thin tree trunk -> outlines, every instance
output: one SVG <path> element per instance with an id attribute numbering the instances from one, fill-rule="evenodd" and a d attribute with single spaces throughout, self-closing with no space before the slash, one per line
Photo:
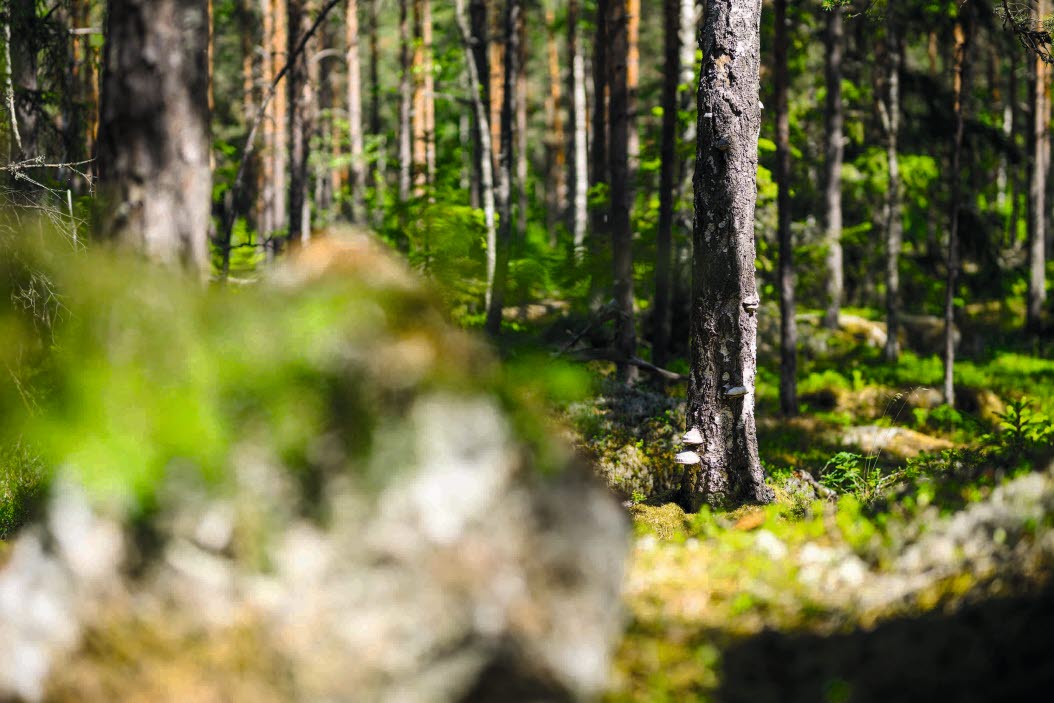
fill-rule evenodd
<path id="1" fill-rule="evenodd" d="M 628 146 L 630 129 L 630 98 L 628 74 L 628 54 L 629 50 L 627 4 L 624 0 L 617 0 L 609 5 L 611 13 L 609 22 L 611 62 L 609 114 L 610 136 L 611 212 L 610 219 L 615 303 L 619 314 L 616 326 L 616 348 L 626 358 L 636 357 L 637 343 L 635 325 L 630 179 Z M 618 364 L 618 377 L 625 382 L 634 382 L 640 373 L 638 367 L 628 364 Z"/>
<path id="2" fill-rule="evenodd" d="M 665 58 L 662 101 L 663 114 L 659 195 L 660 199 L 658 228 L 656 238 L 655 302 L 653 316 L 654 330 L 652 360 L 658 367 L 666 367 L 670 343 L 671 321 L 670 301 L 672 285 L 671 277 L 672 253 L 672 231 L 675 191 L 678 170 L 677 155 L 678 93 L 681 66 L 680 21 L 680 0 L 663 0 Z"/>
<path id="3" fill-rule="evenodd" d="M 486 321 L 486 329 L 493 337 L 500 333 L 507 277 L 512 229 L 512 201 L 511 192 L 514 160 L 513 147 L 513 122 L 516 109 L 516 94 L 514 82 L 517 73 L 519 16 L 522 10 L 522 0 L 507 0 L 505 9 L 504 28 L 505 45 L 504 50 L 504 69 L 503 96 L 501 114 L 501 145 L 500 166 L 497 197 L 500 214 L 495 253 L 496 263 Z"/>
<path id="4" fill-rule="evenodd" d="M 569 188 L 571 195 L 571 228 L 575 259 L 580 260 L 583 255 L 588 224 L 588 161 L 585 62 L 577 40 L 578 19 L 578 0 L 568 0 L 568 62 L 571 68 L 569 79 L 569 119 L 573 141 Z"/>
<path id="5" fill-rule="evenodd" d="M 290 108 L 287 90 L 279 90 L 275 93 L 273 116 L 273 210 L 272 221 L 276 233 L 288 223 L 288 189 L 289 151 L 288 133 L 290 121 Z M 285 3 L 281 0 L 271 0 L 274 25 L 271 48 L 273 74 L 269 79 L 272 83 L 286 62 L 289 27 Z M 282 239 L 273 235 L 268 248 L 268 255 L 273 258 L 281 249 Z"/>
<path id="6" fill-rule="evenodd" d="M 962 23 L 970 21 L 960 15 L 954 29 L 955 44 L 953 90 L 953 109 L 955 122 L 951 169 L 950 223 L 947 258 L 947 282 L 945 304 L 944 357 L 944 397 L 947 405 L 955 407 L 954 380 L 955 347 L 954 342 L 955 320 L 955 299 L 957 288 L 959 268 L 959 236 L 961 177 L 960 173 L 964 130 L 964 101 L 969 93 L 968 83 L 970 26 L 964 27 Z"/>
<path id="7" fill-rule="evenodd" d="M 464 46 L 469 84 L 480 148 L 480 165 L 481 197 L 483 206 L 487 240 L 487 279 L 486 306 L 489 313 L 497 262 L 497 235 L 495 223 L 495 200 L 492 165 L 492 153 L 491 135 L 488 116 L 488 105 L 483 94 L 482 75 L 486 75 L 483 63 L 487 57 L 485 53 L 478 50 L 482 42 L 472 34 L 472 29 L 465 16 L 464 0 L 456 0 L 455 16 Z M 472 27 L 479 28 L 479 23 L 473 22 Z"/>
<path id="8" fill-rule="evenodd" d="M 490 84 L 488 8 L 486 0 L 469 0 L 469 21 L 473 43 L 470 47 L 479 82 L 477 89 L 484 105 L 489 109 L 489 90 Z M 483 190 L 483 170 L 482 157 L 483 147 L 477 123 L 473 132 L 473 179 L 474 187 L 472 197 L 473 207 L 480 207 L 484 199 Z M 493 141 L 490 145 L 491 160 L 490 169 L 493 178 L 494 167 L 493 156 Z M 473 121 L 478 117 L 473 111 Z M 491 125 L 489 112 L 487 123 Z"/>
<path id="9" fill-rule="evenodd" d="M 786 417 L 795 417 L 798 411 L 796 378 L 797 374 L 797 332 L 795 316 L 795 273 L 793 267 L 793 241 L 791 229 L 790 196 L 790 159 L 787 50 L 788 46 L 786 8 L 788 0 L 775 0 L 774 71 L 776 123 L 776 167 L 774 175 L 778 188 L 777 202 L 778 216 L 780 315 L 781 344 L 780 349 L 780 405 L 782 414 Z"/>
<path id="10" fill-rule="evenodd" d="M 261 140 L 262 146 L 258 155 L 259 167 L 259 202 L 258 229 L 260 237 L 260 245 L 267 248 L 262 252 L 265 256 L 271 248 L 266 245 L 277 226 L 274 217 L 275 175 L 274 171 L 275 131 L 276 120 L 275 115 L 276 98 L 266 109 L 266 114 L 261 126 L 262 131 Z M 273 0 L 260 0 L 260 6 L 262 30 L 260 70 L 261 82 L 266 83 L 273 81 L 275 56 L 270 49 L 273 44 L 274 25 Z M 247 115 L 247 121 L 253 119 Z"/>
<path id="11" fill-rule="evenodd" d="M 414 191 L 414 196 L 419 198 L 424 195 L 428 181 L 427 150 L 427 110 L 426 103 L 429 98 L 426 93 L 425 79 L 426 65 L 424 34 L 424 6 L 427 0 L 413 0 L 413 51 L 411 72 L 413 84 L 413 94 L 411 120 L 413 139 L 412 153 L 413 157 L 412 164 Z"/>
<path id="12" fill-rule="evenodd" d="M 425 171 L 428 184 L 433 185 L 435 181 L 436 171 L 436 139 L 435 86 L 433 44 L 433 26 L 431 4 L 431 0 L 420 0 L 422 8 L 422 46 L 424 62 L 423 67 L 424 106 L 425 110 L 424 121 L 425 147 Z"/>
<path id="13" fill-rule="evenodd" d="M 527 40 L 526 11 L 521 7 L 516 28 L 518 57 L 516 61 L 517 71 L 515 79 L 516 98 L 515 129 L 515 159 L 516 185 L 518 201 L 516 233 L 514 239 L 518 244 L 518 249 L 522 250 L 526 238 L 528 214 L 528 146 L 527 121 L 528 104 L 527 81 Z"/>
<path id="14" fill-rule="evenodd" d="M 37 26 L 36 0 L 10 0 L 9 6 L 11 34 L 9 38 L 10 52 L 10 69 L 14 87 L 15 109 L 13 119 L 17 121 L 20 146 L 19 159 L 39 156 L 38 136 L 39 96 L 38 69 L 38 53 L 41 48 L 36 38 L 39 33 Z"/>
<path id="15" fill-rule="evenodd" d="M 842 76 L 842 56 L 844 39 L 842 11 L 835 7 L 827 12 L 825 71 L 827 91 L 826 98 L 826 176 L 825 180 L 826 228 L 827 299 L 823 325 L 829 329 L 837 329 L 843 294 L 843 257 L 841 239 L 843 222 L 842 211 L 841 175 L 844 152 L 844 123 L 841 86 Z"/>
<path id="16" fill-rule="evenodd" d="M 897 21 L 893 12 L 887 12 L 886 58 L 887 62 L 886 98 L 880 109 L 886 138 L 887 166 L 888 176 L 884 218 L 886 261 L 886 302 L 887 336 L 885 348 L 885 357 L 888 362 L 895 363 L 899 355 L 900 282 L 899 267 L 903 236 L 898 147 L 900 108 L 900 94 L 899 87 L 901 44 Z"/>
<path id="17" fill-rule="evenodd" d="M 556 29 L 556 14 L 552 0 L 547 0 L 545 7 L 545 14 L 548 68 L 549 94 L 546 103 L 547 123 L 549 127 L 549 133 L 547 137 L 547 177 L 545 187 L 547 203 L 547 225 L 550 247 L 555 249 L 557 245 L 557 224 L 564 216 L 567 206 L 567 140 L 564 128 L 562 91 L 562 80 L 560 70 L 560 60 Z"/>
<path id="18" fill-rule="evenodd" d="M 369 134 L 377 135 L 381 134 L 380 97 L 379 66 L 379 52 L 378 43 L 380 0 L 368 0 L 370 21 L 369 30 L 369 94 L 370 98 L 369 119 Z"/>
<path id="19" fill-rule="evenodd" d="M 1026 330 L 1034 335 L 1041 329 L 1043 308 L 1046 298 L 1045 256 L 1046 250 L 1046 187 L 1049 117 L 1047 94 L 1049 78 L 1049 68 L 1038 56 L 1035 60 L 1032 105 L 1033 122 L 1031 176 L 1029 197 L 1030 215 L 1028 258 L 1029 279 L 1026 315 Z M 1036 16 L 1043 17 L 1048 8 L 1045 0 L 1039 0 Z"/>
<path id="20" fill-rule="evenodd" d="M 400 99 L 399 108 L 399 125 L 398 140 L 399 170 L 398 193 L 400 203 L 405 204 L 409 200 L 412 180 L 413 156 L 412 147 L 411 116 L 413 100 L 413 89 L 411 83 L 410 43 L 408 0 L 399 0 L 400 71 L 399 92 Z"/>
<path id="21" fill-rule="evenodd" d="M 606 187 L 609 182 L 609 168 L 607 158 L 609 150 L 607 115 L 608 75 L 608 29 L 609 5 L 612 0 L 596 0 L 595 32 L 593 60 L 593 109 L 592 113 L 591 176 L 591 185 L 594 189 Z M 594 265 L 602 269 L 605 256 L 602 236 L 606 230 L 609 207 L 593 207 L 591 212 L 592 254 Z M 594 280 L 594 288 L 598 287 L 598 282 Z"/>
<path id="22" fill-rule="evenodd" d="M 504 37 L 502 27 L 502 19 L 503 15 L 500 9 L 504 0 L 489 0 L 490 11 L 488 15 L 489 27 L 489 73 L 487 94 L 489 95 L 490 123 L 492 134 L 492 145 L 501 145 L 501 114 L 504 101 Z M 500 147 L 494 154 L 495 168 L 500 171 Z"/>
<path id="23" fill-rule="evenodd" d="M 624 0 L 626 6 L 627 22 L 627 76 L 628 106 L 627 110 L 629 122 L 627 152 L 628 150 L 630 193 L 631 200 L 635 191 L 640 158 L 640 139 L 638 117 L 638 101 L 637 97 L 640 84 L 640 52 L 641 0 Z"/>
<path id="24" fill-rule="evenodd" d="M 288 232 L 286 238 L 287 242 L 306 241 L 310 236 L 310 222 L 305 223 L 305 208 L 310 208 L 307 197 L 308 187 L 309 141 L 312 130 L 310 110 L 313 99 L 312 88 L 308 73 L 309 55 L 303 54 L 294 59 L 287 77 L 287 93 L 290 110 L 288 135 L 290 176 L 289 181 L 289 193 Z M 310 25 L 307 9 L 307 0 L 288 0 L 288 25 L 286 55 L 291 57 L 301 35 Z"/>
<path id="25" fill-rule="evenodd" d="M 358 0 L 348 0 L 345 15 L 345 32 L 347 55 L 347 98 L 349 133 L 350 163 L 349 176 L 351 192 L 351 222 L 363 223 L 367 221 L 365 209 L 366 166 L 363 133 L 363 119 L 359 43 Z"/>
<path id="26" fill-rule="evenodd" d="M 754 416 L 758 293 L 755 278 L 754 211 L 756 199 L 757 140 L 761 124 L 759 99 L 761 0 L 710 0 L 702 33 L 703 66 L 698 99 L 698 132 L 695 187 L 695 211 L 691 337 L 691 370 L 688 394 L 688 429 L 697 431 L 702 441 L 689 445 L 693 453 L 680 459 L 687 464 L 683 481 L 684 497 L 690 509 L 705 504 L 723 506 L 744 502 L 771 502 L 775 496 L 765 482 L 759 459 Z"/>
<path id="27" fill-rule="evenodd" d="M 100 131 L 98 144 L 99 200 L 97 207 L 98 232 L 159 262 L 182 266 L 203 275 L 207 260 L 207 236 L 210 220 L 211 174 L 209 168 L 209 116 L 207 100 L 207 4 L 205 0 L 110 0 L 107 15 Z M 166 56 L 165 62 L 147 61 L 149 56 Z"/>

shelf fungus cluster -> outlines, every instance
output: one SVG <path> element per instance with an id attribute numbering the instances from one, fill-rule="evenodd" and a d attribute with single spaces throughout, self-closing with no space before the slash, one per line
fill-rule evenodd
<path id="1" fill-rule="evenodd" d="M 701 433 L 697 427 L 692 427 L 681 439 L 681 444 L 687 448 L 676 455 L 675 459 L 676 463 L 683 465 L 693 465 L 700 464 L 702 459 L 694 448 L 698 447 L 704 443 Z"/>

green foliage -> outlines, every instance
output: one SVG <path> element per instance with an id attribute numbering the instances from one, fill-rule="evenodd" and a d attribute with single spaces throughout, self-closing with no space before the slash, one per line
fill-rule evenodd
<path id="1" fill-rule="evenodd" d="M 43 492 L 46 473 L 44 465 L 36 453 L 22 443 L 0 446 L 0 540 L 7 539 L 26 521 Z"/>

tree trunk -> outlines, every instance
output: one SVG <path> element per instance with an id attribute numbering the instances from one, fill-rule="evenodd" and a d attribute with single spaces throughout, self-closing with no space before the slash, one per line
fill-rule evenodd
<path id="1" fill-rule="evenodd" d="M 677 154 L 678 93 L 681 66 L 680 21 L 680 0 L 663 0 L 665 58 L 662 101 L 663 113 L 659 196 L 660 200 L 658 227 L 656 238 L 655 302 L 653 314 L 654 329 L 652 359 L 656 366 L 666 367 L 670 342 L 671 315 L 670 304 L 672 284 L 671 279 L 672 231 L 675 191 L 678 171 Z"/>
<path id="2" fill-rule="evenodd" d="M 251 0 L 239 0 L 237 8 L 237 18 L 243 28 L 241 35 L 242 121 L 247 131 L 256 111 L 257 99 L 255 49 L 258 38 L 258 24 Z M 259 233 L 261 226 L 261 217 L 262 213 L 260 151 L 252 155 L 248 168 L 250 185 L 246 190 L 239 203 L 230 202 L 236 211 L 245 212 L 249 227 Z"/>
<path id="3" fill-rule="evenodd" d="M 363 119 L 359 43 L 358 0 L 348 0 L 346 9 L 345 28 L 347 56 L 347 100 L 348 110 L 350 161 L 349 177 L 351 192 L 351 222 L 363 223 L 367 221 L 365 209 L 366 168 L 363 133 Z"/>
<path id="4" fill-rule="evenodd" d="M 526 238 L 528 214 L 528 144 L 527 122 L 528 104 L 527 79 L 527 41 L 526 10 L 521 6 L 516 29 L 518 55 L 516 59 L 517 72 L 515 78 L 516 104 L 515 121 L 515 164 L 517 199 L 517 225 L 514 240 L 517 244 L 517 249 L 522 251 Z"/>
<path id="5" fill-rule="evenodd" d="M 485 71 L 486 52 L 477 50 L 485 44 L 472 34 L 474 28 L 478 30 L 481 26 L 475 14 L 471 26 L 465 15 L 464 0 L 456 0 L 455 16 L 464 46 L 470 94 L 475 115 L 475 122 L 478 134 L 481 193 L 487 240 L 487 309 L 489 314 L 497 262 L 497 236 L 495 222 L 495 200 L 492 165 L 492 147 L 488 113 L 488 104 L 483 93 L 482 76 L 487 75 Z"/>
<path id="6" fill-rule="evenodd" d="M 504 26 L 504 79 L 502 91 L 500 165 L 497 196 L 500 215 L 495 252 L 496 267 L 492 282 L 485 329 L 494 337 L 500 333 L 506 287 L 512 229 L 512 201 L 511 192 L 514 162 L 513 145 L 513 122 L 516 111 L 516 92 L 514 82 L 517 74 L 518 46 L 519 35 L 517 31 L 523 0 L 506 0 Z"/>
<path id="7" fill-rule="evenodd" d="M 1049 68 L 1038 56 L 1035 61 L 1032 103 L 1033 126 L 1032 145 L 1031 178 L 1029 194 L 1030 216 L 1028 258 L 1029 279 L 1026 315 L 1026 330 L 1034 335 L 1040 331 L 1044 304 L 1046 299 L 1045 257 L 1046 249 L 1046 183 L 1048 146 L 1049 110 L 1047 103 L 1047 93 L 1049 78 Z M 1043 0 L 1039 0 L 1036 16 L 1043 17 L 1049 4 Z"/>
<path id="8" fill-rule="evenodd" d="M 412 180 L 413 156 L 412 148 L 411 117 L 413 98 L 413 90 L 411 82 L 410 43 L 408 0 L 399 0 L 400 71 L 399 92 L 399 119 L 398 144 L 399 166 L 398 195 L 400 203 L 404 204 L 409 200 Z"/>
<path id="9" fill-rule="evenodd" d="M 684 476 L 685 500 L 692 509 L 704 504 L 723 506 L 745 502 L 772 502 L 774 492 L 766 486 L 759 460 L 754 416 L 758 295 L 755 276 L 754 211 L 756 199 L 757 141 L 761 123 L 759 97 L 761 0 L 709 0 L 702 36 L 703 69 L 699 87 L 693 270 L 693 297 L 691 327 L 691 370 L 688 397 L 688 428 L 697 430 L 703 441 L 696 445 Z"/>
<path id="10" fill-rule="evenodd" d="M 273 209 L 272 221 L 276 235 L 288 221 L 288 191 L 289 149 L 288 133 L 290 120 L 290 108 L 287 91 L 280 89 L 275 93 L 273 115 L 273 197 L 272 201 Z M 284 64 L 287 50 L 289 29 L 287 12 L 283 0 L 271 0 L 273 23 L 273 31 L 271 47 L 271 58 L 272 74 L 268 80 L 273 82 Z M 268 256 L 273 257 L 281 250 L 282 238 L 272 235 L 268 249 Z"/>
<path id="11" fill-rule="evenodd" d="M 616 326 L 616 347 L 624 358 L 635 358 L 637 345 L 635 325 L 630 183 L 628 147 L 630 130 L 630 98 L 628 74 L 628 54 L 629 50 L 627 4 L 624 0 L 616 0 L 608 5 L 611 12 L 608 26 L 611 73 L 609 106 L 610 148 L 609 164 L 611 179 L 610 202 L 611 211 L 610 220 L 615 304 L 619 314 Z M 638 367 L 626 363 L 618 365 L 618 377 L 625 382 L 634 382 L 640 373 Z"/>
<path id="12" fill-rule="evenodd" d="M 14 87 L 15 111 L 12 119 L 16 120 L 20 139 L 20 152 L 16 157 L 21 159 L 39 156 L 38 137 L 38 117 L 40 113 L 38 104 L 40 100 L 38 77 L 38 53 L 41 49 L 37 37 L 40 31 L 37 26 L 36 0 L 10 0 L 8 10 L 10 14 L 10 69 Z"/>
<path id="13" fill-rule="evenodd" d="M 640 141 L 638 117 L 638 102 L 637 98 L 640 82 L 640 48 L 641 0 L 623 0 L 626 6 L 627 24 L 627 79 L 628 101 L 627 113 L 629 122 L 627 147 L 629 163 L 629 190 L 631 201 L 635 192 L 640 156 Z"/>
<path id="14" fill-rule="evenodd" d="M 379 54 L 378 41 L 380 0 L 368 0 L 370 21 L 369 30 L 369 91 L 370 97 L 369 120 L 369 134 L 377 135 L 381 134 L 380 97 L 379 66 Z"/>
<path id="15" fill-rule="evenodd" d="M 489 55 L 488 63 L 490 72 L 488 80 L 489 86 L 487 93 L 489 97 L 490 123 L 492 134 L 492 144 L 501 145 L 501 114 L 504 101 L 503 93 L 504 89 L 504 36 L 502 26 L 501 0 L 489 0 Z M 496 169 L 500 172 L 500 145 L 494 155 Z"/>
<path id="16" fill-rule="evenodd" d="M 486 0 L 469 0 L 469 19 L 472 59 L 477 69 L 477 78 L 479 82 L 477 89 L 485 107 L 489 110 L 490 101 L 489 94 L 490 81 L 488 8 Z M 472 199 L 474 207 L 481 207 L 484 199 L 483 190 L 483 167 L 482 160 L 483 146 L 478 126 L 475 122 L 478 116 L 474 110 L 473 116 L 475 127 L 473 131 L 473 190 Z M 488 151 L 491 155 L 490 171 L 493 179 L 494 168 L 493 153 L 493 142 L 491 141 Z M 491 125 L 490 116 L 488 112 L 486 124 Z M 488 267 L 488 282 L 493 271 Z"/>
<path id="17" fill-rule="evenodd" d="M 153 260 L 203 273 L 207 262 L 207 234 L 210 220 L 211 174 L 209 168 L 209 117 L 207 101 L 207 0 L 110 0 L 107 13 L 100 130 L 97 155 L 99 174 L 98 231 L 121 244 L 138 250 Z M 148 58 L 160 56 L 167 57 L 163 63 Z"/>
<path id="18" fill-rule="evenodd" d="M 964 101 L 969 93 L 968 83 L 970 26 L 963 27 L 969 19 L 960 14 L 954 29 L 955 44 L 953 90 L 954 136 L 951 168 L 950 223 L 947 258 L 947 282 L 945 303 L 944 358 L 944 397 L 947 405 L 955 407 L 954 376 L 955 348 L 954 344 L 955 302 L 959 269 L 959 238 L 961 177 L 960 173 L 964 130 Z M 964 14 L 970 10 L 964 9 Z"/>
<path id="19" fill-rule="evenodd" d="M 414 49 L 412 65 L 413 87 L 412 115 L 413 149 L 413 179 L 415 196 L 420 197 L 424 195 L 428 186 L 433 182 L 435 169 L 434 134 L 434 79 L 432 73 L 432 27 L 430 9 L 430 0 L 414 0 Z"/>
<path id="20" fill-rule="evenodd" d="M 827 90 L 826 99 L 826 174 L 825 183 L 826 227 L 827 299 L 823 325 L 829 329 L 837 329 L 843 294 L 843 257 L 841 239 L 843 222 L 842 211 L 841 175 L 844 151 L 844 123 L 841 86 L 842 76 L 842 56 L 844 39 L 842 11 L 835 7 L 827 12 L 825 73 Z"/>
<path id="21" fill-rule="evenodd" d="M 563 217 L 567 207 L 567 141 L 564 127 L 561 71 L 556 28 L 556 14 L 552 0 L 547 1 L 545 7 L 545 14 L 549 92 L 546 104 L 547 121 L 549 132 L 546 140 L 547 148 L 547 177 L 545 186 L 547 209 L 547 225 L 550 247 L 555 249 L 557 245 L 557 226 Z"/>
<path id="22" fill-rule="evenodd" d="M 304 214 L 309 211 L 308 192 L 309 141 L 312 130 L 311 120 L 312 87 L 308 77 L 308 62 L 314 52 L 310 50 L 295 58 L 287 75 L 287 93 L 290 110 L 288 135 L 290 176 L 288 201 L 289 205 L 287 242 L 306 241 L 310 236 L 310 221 Z M 300 37 L 311 26 L 307 11 L 307 0 L 288 0 L 288 25 L 286 49 L 286 57 L 292 57 Z"/>
<path id="23" fill-rule="evenodd" d="M 795 316 L 795 273 L 793 267 L 793 241 L 791 229 L 790 196 L 790 159 L 787 50 L 788 44 L 786 8 L 788 0 L 775 0 L 774 67 L 776 126 L 776 166 L 774 175 L 778 188 L 777 196 L 779 257 L 778 263 L 780 302 L 780 405 L 782 414 L 786 417 L 795 417 L 798 412 L 796 377 L 797 373 L 797 332 Z"/>
<path id="24" fill-rule="evenodd" d="M 578 0 L 568 0 L 568 62 L 571 68 L 569 80 L 569 122 L 571 126 L 573 142 L 569 176 L 569 190 L 571 194 L 571 208 L 570 223 L 575 257 L 579 260 L 583 256 L 588 224 L 588 161 L 585 62 L 577 41 L 578 18 Z"/>
<path id="25" fill-rule="evenodd" d="M 898 147 L 900 109 L 899 88 L 901 45 L 898 25 L 893 12 L 887 12 L 886 35 L 886 98 L 879 106 L 886 139 L 888 180 L 884 212 L 884 221 L 886 261 L 886 302 L 887 336 L 885 351 L 886 361 L 895 364 L 899 355 L 898 337 L 900 308 L 899 263 L 902 246 L 903 232 Z"/>
<path id="26" fill-rule="evenodd" d="M 609 4 L 613 0 L 596 0 L 595 34 L 593 60 L 593 109 L 592 113 L 591 176 L 591 185 L 593 189 L 606 187 L 609 183 L 607 105 L 609 60 L 607 54 L 609 38 L 608 31 Z M 609 207 L 594 206 L 591 211 L 592 257 L 595 268 L 602 271 L 606 257 L 603 243 Z M 598 281 L 594 281 L 593 288 L 599 288 Z"/>

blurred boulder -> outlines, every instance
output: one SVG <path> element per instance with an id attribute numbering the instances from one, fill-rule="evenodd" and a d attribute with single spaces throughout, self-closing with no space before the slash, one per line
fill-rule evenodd
<path id="1" fill-rule="evenodd" d="M 628 534 L 624 510 L 542 421 L 476 341 L 446 324 L 419 283 L 366 237 L 357 235 L 312 246 L 270 282 L 235 291 L 202 292 L 137 264 L 106 270 L 106 260 L 91 261 L 94 272 L 58 276 L 56 285 L 71 291 L 69 321 L 55 332 L 64 350 L 49 361 L 54 389 L 40 416 L 13 425 L 37 440 L 63 422 L 65 440 L 46 444 L 47 462 L 59 467 L 43 517 L 22 530 L 0 572 L 0 700 L 113 701 L 570 701 L 593 698 L 605 687 L 611 652 L 621 632 L 620 591 Z"/>

